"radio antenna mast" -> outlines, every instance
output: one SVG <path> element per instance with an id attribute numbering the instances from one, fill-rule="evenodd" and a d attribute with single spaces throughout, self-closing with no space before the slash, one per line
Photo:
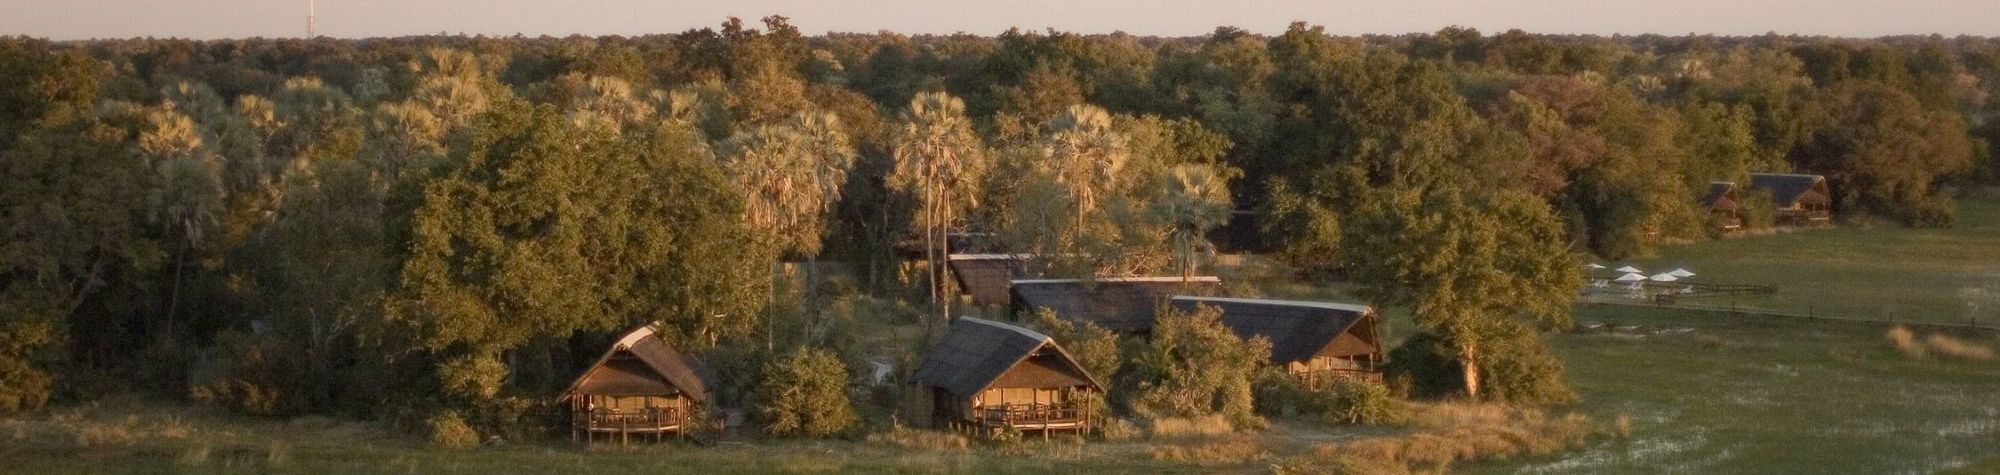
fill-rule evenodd
<path id="1" fill-rule="evenodd" d="M 308 31 L 307 40 L 316 37 L 316 0 L 309 0 Z"/>

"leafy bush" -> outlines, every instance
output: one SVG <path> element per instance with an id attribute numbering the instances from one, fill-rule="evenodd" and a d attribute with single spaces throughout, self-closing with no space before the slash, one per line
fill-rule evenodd
<path id="1" fill-rule="evenodd" d="M 1077 322 L 1058 318 L 1053 310 L 1041 307 L 1036 313 L 1034 326 L 1047 334 L 1078 360 L 1079 364 L 1092 375 L 1102 379 L 1114 378 L 1122 363 L 1118 337 L 1114 332 L 1090 322 Z"/>
<path id="2" fill-rule="evenodd" d="M 426 422 L 431 446 L 444 449 L 461 449 L 473 447 L 479 443 L 479 435 L 465 420 L 457 411 L 446 410 L 429 418 Z"/>
<path id="3" fill-rule="evenodd" d="M 783 436 L 801 435 L 817 437 L 833 436 L 845 432 L 859 420 L 847 393 L 848 370 L 838 357 L 825 350 L 817 348 L 803 348 L 791 354 L 765 363 L 756 392 L 755 405 L 757 414 L 765 425 L 765 433 Z"/>
<path id="4" fill-rule="evenodd" d="M 1256 401 L 1259 412 L 1268 415 L 1285 417 L 1311 416 L 1332 424 L 1381 425 L 1399 423 L 1403 418 L 1403 406 L 1387 385 L 1357 378 L 1317 378 L 1303 379 L 1274 368 L 1268 368 L 1258 377 Z"/>
<path id="5" fill-rule="evenodd" d="M 1130 368 L 1127 372 L 1129 406 L 1139 416 L 1148 418 L 1191 417 L 1221 415 L 1238 429 L 1260 427 L 1263 421 L 1253 413 L 1252 377 L 1269 358 L 1270 342 L 1262 337 L 1245 341 L 1220 323 L 1220 309 L 1204 306 L 1194 313 L 1167 311 L 1159 318 L 1149 340 L 1131 347 Z"/>
<path id="6" fill-rule="evenodd" d="M 1495 332 L 1482 338 L 1483 355 L 1480 359 L 1482 399 L 1533 404 L 1560 403 L 1574 400 L 1575 396 L 1563 381 L 1564 368 L 1561 361 L 1548 351 L 1538 335 L 1526 328 L 1515 326 L 1509 330 Z M 1412 396 L 1439 398 L 1460 394 L 1464 386 L 1462 366 L 1454 357 L 1455 351 L 1447 341 L 1435 334 L 1426 332 L 1414 336 L 1391 352 L 1387 376 L 1393 379 L 1408 379 Z"/>

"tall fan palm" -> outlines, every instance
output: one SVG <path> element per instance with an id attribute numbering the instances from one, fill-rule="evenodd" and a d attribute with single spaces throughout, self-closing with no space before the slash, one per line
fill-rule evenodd
<path id="1" fill-rule="evenodd" d="M 799 113 L 786 124 L 760 126 L 738 134 L 723 144 L 724 164 L 729 176 L 745 193 L 745 220 L 758 231 L 758 241 L 778 259 L 788 255 L 804 256 L 815 265 L 833 203 L 837 202 L 855 158 L 855 150 L 845 133 L 840 130 L 837 117 L 829 113 Z"/>
<path id="2" fill-rule="evenodd" d="M 915 223 L 924 233 L 932 300 L 939 305 L 942 318 L 949 319 L 950 298 L 943 291 L 943 260 L 949 253 L 947 233 L 954 217 L 963 215 L 958 211 L 977 205 L 976 196 L 971 191 L 976 189 L 986 167 L 984 148 L 965 115 L 963 100 L 941 92 L 925 92 L 915 96 L 901 118 L 894 144 L 895 167 L 888 183 L 893 189 L 916 197 L 919 210 Z"/>
<path id="3" fill-rule="evenodd" d="M 1130 158 L 1127 142 L 1123 136 L 1111 130 L 1111 117 L 1103 108 L 1085 104 L 1071 106 L 1053 122 L 1054 131 L 1047 146 L 1056 180 L 1069 192 L 1075 208 L 1076 233 L 1083 233 L 1087 215 L 1097 208 L 1101 195 L 1114 192 L 1119 184 L 1119 178 Z"/>
<path id="4" fill-rule="evenodd" d="M 1225 181 L 1212 166 L 1193 164 L 1182 164 L 1169 169 L 1161 181 L 1157 199 L 1150 210 L 1155 219 L 1166 224 L 1175 254 L 1176 267 L 1184 280 L 1194 275 L 1197 257 L 1212 254 L 1215 247 L 1204 237 L 1207 231 L 1226 223 L 1233 205 Z"/>

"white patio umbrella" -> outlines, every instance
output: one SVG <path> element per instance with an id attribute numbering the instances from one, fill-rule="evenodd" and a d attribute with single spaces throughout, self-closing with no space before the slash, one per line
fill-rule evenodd
<path id="1" fill-rule="evenodd" d="M 1589 269 L 1596 270 L 1606 269 L 1607 267 L 1603 265 L 1596 263 L 1590 263 L 1585 266 Z"/>
<path id="2" fill-rule="evenodd" d="M 1680 279 L 1670 273 L 1661 273 L 1649 277 L 1649 280 L 1659 282 L 1672 282 Z"/>
<path id="3" fill-rule="evenodd" d="M 1639 273 L 1644 272 L 1640 269 L 1629 265 L 1615 269 L 1615 270 L 1619 272 L 1632 273 Z"/>
<path id="4" fill-rule="evenodd" d="M 1638 282 L 1647 280 L 1646 276 L 1636 273 L 1627 273 L 1613 280 L 1617 282 Z"/>
<path id="5" fill-rule="evenodd" d="M 1668 274 L 1676 277 L 1683 278 L 1691 277 L 1696 275 L 1696 274 L 1683 268 L 1676 268 L 1676 269 L 1667 273 Z"/>

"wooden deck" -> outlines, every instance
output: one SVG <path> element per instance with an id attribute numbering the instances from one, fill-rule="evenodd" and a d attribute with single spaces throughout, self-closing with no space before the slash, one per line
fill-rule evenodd
<path id="1" fill-rule="evenodd" d="M 1045 439 L 1053 431 L 1069 431 L 1081 435 L 1092 429 L 1091 414 L 1086 406 L 1074 403 L 1056 404 L 1016 404 L 985 406 L 974 410 L 973 427 L 983 434 L 990 434 L 1004 430 L 1010 430 L 1023 432 L 1040 431 Z"/>
<path id="2" fill-rule="evenodd" d="M 580 413 L 573 417 L 572 430 L 574 439 L 580 439 L 587 443 L 595 442 L 598 435 L 602 434 L 618 439 L 621 445 L 627 443 L 632 435 L 640 435 L 642 439 L 649 436 L 656 442 L 662 440 L 666 434 L 682 435 L 688 421 L 686 412 L 675 408 L 654 408 L 615 410 L 599 408 L 586 414 Z"/>

